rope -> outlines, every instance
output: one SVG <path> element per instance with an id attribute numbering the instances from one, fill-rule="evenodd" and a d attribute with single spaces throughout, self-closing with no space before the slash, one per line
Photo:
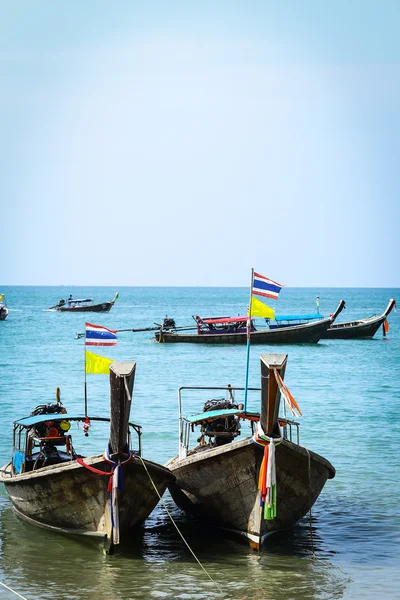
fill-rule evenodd
<path id="1" fill-rule="evenodd" d="M 123 487 L 123 472 L 121 467 L 132 459 L 133 455 L 128 448 L 128 458 L 122 462 L 119 460 L 113 460 L 110 455 L 110 446 L 108 444 L 103 456 L 104 461 L 112 465 L 113 465 L 111 472 L 104 472 L 89 465 L 80 458 L 77 459 L 78 464 L 87 469 L 99 475 L 109 477 L 108 490 L 111 497 L 110 511 L 112 528 L 112 540 L 115 545 L 120 544 L 119 514 L 118 491 Z"/>
<path id="2" fill-rule="evenodd" d="M 221 588 L 215 580 L 211 576 L 205 568 L 201 563 L 185 539 L 179 528 L 175 522 L 166 505 L 164 501 L 159 493 L 151 476 L 141 456 L 138 457 L 142 463 L 144 468 L 163 507 L 166 511 L 172 523 L 176 529 L 185 544 L 201 568 L 210 580 L 217 588 L 223 595 L 224 593 Z"/>
<path id="3" fill-rule="evenodd" d="M 311 495 L 311 459 L 309 451 L 306 447 L 305 450 L 307 451 L 308 457 L 308 472 L 309 494 L 309 502 L 310 506 L 309 515 L 310 535 L 311 543 L 311 549 L 313 556 L 313 558 L 316 558 L 313 541 L 312 522 L 312 516 Z"/>
<path id="4" fill-rule="evenodd" d="M 0 581 L 0 585 L 1 585 L 5 588 L 10 591 L 17 596 L 23 600 L 27 600 L 28 599 L 18 593 L 11 588 L 7 586 L 7 585 Z"/>

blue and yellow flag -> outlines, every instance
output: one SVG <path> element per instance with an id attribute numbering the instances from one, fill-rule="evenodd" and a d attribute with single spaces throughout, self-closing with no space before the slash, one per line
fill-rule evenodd
<path id="1" fill-rule="evenodd" d="M 252 299 L 252 308 L 251 315 L 255 317 L 263 317 L 271 319 L 275 319 L 275 314 L 274 310 L 261 301 L 254 297 Z M 248 314 L 249 316 L 249 309 Z"/>
<path id="2" fill-rule="evenodd" d="M 111 363 L 115 360 L 98 355 L 88 351 L 86 351 L 86 374 L 109 374 L 110 370 L 109 368 Z"/>

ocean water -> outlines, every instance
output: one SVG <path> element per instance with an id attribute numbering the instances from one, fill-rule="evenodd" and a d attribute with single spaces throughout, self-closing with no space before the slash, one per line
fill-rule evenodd
<path id="1" fill-rule="evenodd" d="M 400 444 L 400 311 L 389 315 L 390 331 L 385 339 L 380 329 L 372 340 L 322 340 L 316 345 L 260 346 L 251 347 L 249 386 L 260 386 L 260 353 L 281 352 L 289 355 L 285 381 L 302 410 L 300 443 L 329 459 L 337 470 L 336 478 L 328 481 L 312 512 L 293 529 L 268 538 L 260 555 L 251 552 L 246 543 L 196 523 L 177 509 L 168 493 L 164 497 L 165 504 L 195 554 L 216 584 L 210 580 L 181 540 L 164 507 L 160 503 L 131 544 L 116 556 L 107 556 L 76 539 L 32 526 L 16 517 L 2 485 L 0 491 L 0 581 L 27 599 L 162 599 L 303 600 L 400 598 L 399 448 Z M 0 376 L 0 466 L 11 458 L 12 420 L 28 415 L 36 405 L 54 401 L 56 385 L 60 387 L 62 400 L 69 412 L 83 411 L 84 367 L 84 346 L 75 334 L 84 330 L 85 320 L 115 329 L 148 327 L 170 315 L 180 325 L 193 324 L 192 314 L 205 316 L 243 314 L 249 301 L 247 288 L 155 288 L 3 287 L 9 309 L 8 319 L 0 324 L 1 359 Z M 245 385 L 246 346 L 213 347 L 184 344 L 155 344 L 150 333 L 119 333 L 117 347 L 98 349 L 98 353 L 119 360 L 135 360 L 137 365 L 131 420 L 143 426 L 143 455 L 162 464 L 177 453 L 178 410 L 177 391 L 181 385 Z M 320 312 L 328 316 L 343 297 L 348 306 L 338 320 L 348 320 L 382 313 L 390 297 L 400 299 L 399 289 L 283 289 L 275 306 L 277 313 L 315 312 L 315 296 L 320 295 Z M 96 301 L 111 300 L 116 290 L 121 295 L 109 314 L 75 314 L 51 312 L 44 310 L 72 293 L 76 298 L 93 296 Z M 109 387 L 107 376 L 88 375 L 88 402 L 91 413 L 108 415 Z M 86 453 L 103 451 L 107 438 L 106 432 L 92 424 Z M 0 599 L 18 597 L 0 585 Z M 258 401 L 251 395 L 248 408 L 258 410 Z M 202 410 L 202 403 L 188 406 L 188 413 Z"/>

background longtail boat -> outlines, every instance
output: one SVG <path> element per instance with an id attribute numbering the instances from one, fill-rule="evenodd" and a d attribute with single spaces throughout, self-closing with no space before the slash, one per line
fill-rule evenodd
<path id="1" fill-rule="evenodd" d="M 368 338 L 372 338 L 381 326 L 383 327 L 383 335 L 386 335 L 388 328 L 388 323 L 387 318 L 390 313 L 396 306 L 396 302 L 394 299 L 390 299 L 385 311 L 380 316 L 373 316 L 363 319 L 333 324 L 323 333 L 322 338 L 325 339 L 345 339 Z"/>
<path id="2" fill-rule="evenodd" d="M 9 312 L 6 305 L 4 294 L 0 294 L 0 321 L 5 320 L 8 315 L 8 311 Z"/>
<path id="3" fill-rule="evenodd" d="M 166 329 L 162 326 L 155 334 L 155 341 L 162 343 L 179 343 L 177 342 L 204 344 L 247 344 L 246 323 L 247 317 L 236 317 L 212 319 L 201 319 L 197 316 L 198 322 L 197 332 L 190 333 L 176 332 L 172 329 Z M 277 344 L 300 343 L 317 343 L 332 324 L 345 306 L 343 299 L 332 316 L 326 319 L 322 318 L 316 321 L 288 326 L 256 330 L 253 323 L 251 330 L 251 344 Z"/>
<path id="4" fill-rule="evenodd" d="M 118 297 L 118 291 L 112 300 L 100 303 L 94 304 L 92 298 L 82 299 L 76 299 L 60 300 L 58 304 L 46 310 L 55 310 L 61 312 L 109 312 L 113 306 Z"/>

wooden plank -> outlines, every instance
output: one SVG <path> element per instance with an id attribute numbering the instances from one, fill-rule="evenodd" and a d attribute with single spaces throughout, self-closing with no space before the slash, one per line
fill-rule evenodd
<path id="1" fill-rule="evenodd" d="M 113 362 L 110 366 L 110 439 L 109 437 L 111 455 L 114 456 L 120 455 L 122 457 L 126 456 L 125 447 L 127 443 L 128 435 L 128 426 L 131 407 L 131 401 L 133 389 L 136 366 L 136 362 L 123 362 L 119 363 Z M 125 381 L 127 388 L 125 387 Z"/>
<path id="2" fill-rule="evenodd" d="M 262 354 L 260 358 L 261 362 L 261 409 L 260 420 L 263 431 L 269 436 L 277 432 L 277 425 L 279 413 L 280 401 L 280 393 L 274 373 L 275 368 L 278 370 L 283 380 L 284 376 L 288 354 Z"/>

